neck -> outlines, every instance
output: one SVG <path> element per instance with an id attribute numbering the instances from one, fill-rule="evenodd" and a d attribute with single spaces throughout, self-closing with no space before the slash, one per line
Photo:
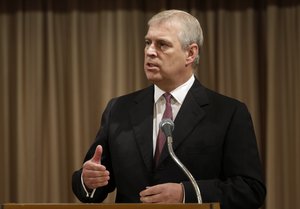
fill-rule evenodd
<path id="1" fill-rule="evenodd" d="M 170 92 L 174 90 L 180 86 L 185 83 L 194 75 L 192 74 L 190 75 L 185 78 L 180 80 L 180 82 L 174 82 L 170 81 L 168 82 L 164 81 L 160 83 L 155 83 L 155 85 L 156 85 L 162 90 L 166 92 Z"/>

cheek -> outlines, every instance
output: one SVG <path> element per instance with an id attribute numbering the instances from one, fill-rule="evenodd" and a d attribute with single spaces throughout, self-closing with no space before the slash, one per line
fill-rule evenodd
<path id="1" fill-rule="evenodd" d="M 173 56 L 173 57 L 169 59 L 164 63 L 164 67 L 165 67 L 167 71 L 177 71 L 184 68 L 185 66 L 185 58 L 184 60 L 183 56 Z"/>

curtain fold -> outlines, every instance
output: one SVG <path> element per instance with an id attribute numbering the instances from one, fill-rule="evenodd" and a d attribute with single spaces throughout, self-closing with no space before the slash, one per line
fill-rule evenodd
<path id="1" fill-rule="evenodd" d="M 3 169 L 0 173 L 0 202 L 77 202 L 71 191 L 71 173 L 80 167 L 86 151 L 94 139 L 100 124 L 100 117 L 107 103 L 111 98 L 134 91 L 149 85 L 143 70 L 144 37 L 147 29 L 147 20 L 154 14 L 164 9 L 174 8 L 189 11 L 199 19 L 204 31 L 204 45 L 201 51 L 199 68 L 195 73 L 202 83 L 208 87 L 226 95 L 234 97 L 246 103 L 252 116 L 264 166 L 268 191 L 265 209 L 300 208 L 300 168 L 298 164 L 300 144 L 300 60 L 300 4 L 296 1 L 227 1 L 165 0 L 156 2 L 148 0 L 144 1 L 108 1 L 90 0 L 86 1 L 74 0 L 50 1 L 34 0 L 26 1 L 22 0 L 10 1 L 0 0 L 0 165 Z M 113 201 L 113 196 L 106 201 Z"/>
<path id="2" fill-rule="evenodd" d="M 296 208 L 300 206 L 300 202 L 299 198 L 300 192 L 300 171 L 298 159 L 300 159 L 299 151 L 300 145 L 299 141 L 300 137 L 299 127 L 300 113 L 299 109 L 300 105 L 300 63 L 299 59 L 300 51 L 300 6 L 292 7 L 278 7 L 273 5 L 267 8 L 267 58 L 267 116 L 267 142 L 266 151 L 267 155 L 266 170 L 267 174 L 266 178 L 268 187 L 270 193 L 267 197 L 267 204 L 268 208 Z"/>

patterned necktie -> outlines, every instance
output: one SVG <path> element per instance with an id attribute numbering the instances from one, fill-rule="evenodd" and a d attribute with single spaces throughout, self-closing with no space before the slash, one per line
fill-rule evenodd
<path id="1" fill-rule="evenodd" d="M 155 155 L 154 154 L 155 167 L 157 167 L 161 153 L 165 143 L 166 139 L 164 133 L 163 133 L 160 128 L 159 131 L 156 144 Z M 169 119 L 173 120 L 172 112 L 171 101 L 171 96 L 173 96 L 169 93 L 168 93 L 163 94 L 163 95 L 166 101 L 166 105 L 164 113 L 162 119 Z"/>

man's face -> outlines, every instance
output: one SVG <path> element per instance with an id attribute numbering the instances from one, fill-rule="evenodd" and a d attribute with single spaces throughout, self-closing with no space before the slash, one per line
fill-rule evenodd
<path id="1" fill-rule="evenodd" d="M 186 59 L 188 55 L 188 51 L 182 49 L 181 45 L 178 38 L 179 24 L 164 23 L 158 24 L 151 24 L 145 37 L 145 50 L 144 69 L 148 80 L 159 86 L 162 89 L 166 91 L 170 91 L 174 89 L 188 80 L 192 74 L 191 66 L 187 67 Z"/>

